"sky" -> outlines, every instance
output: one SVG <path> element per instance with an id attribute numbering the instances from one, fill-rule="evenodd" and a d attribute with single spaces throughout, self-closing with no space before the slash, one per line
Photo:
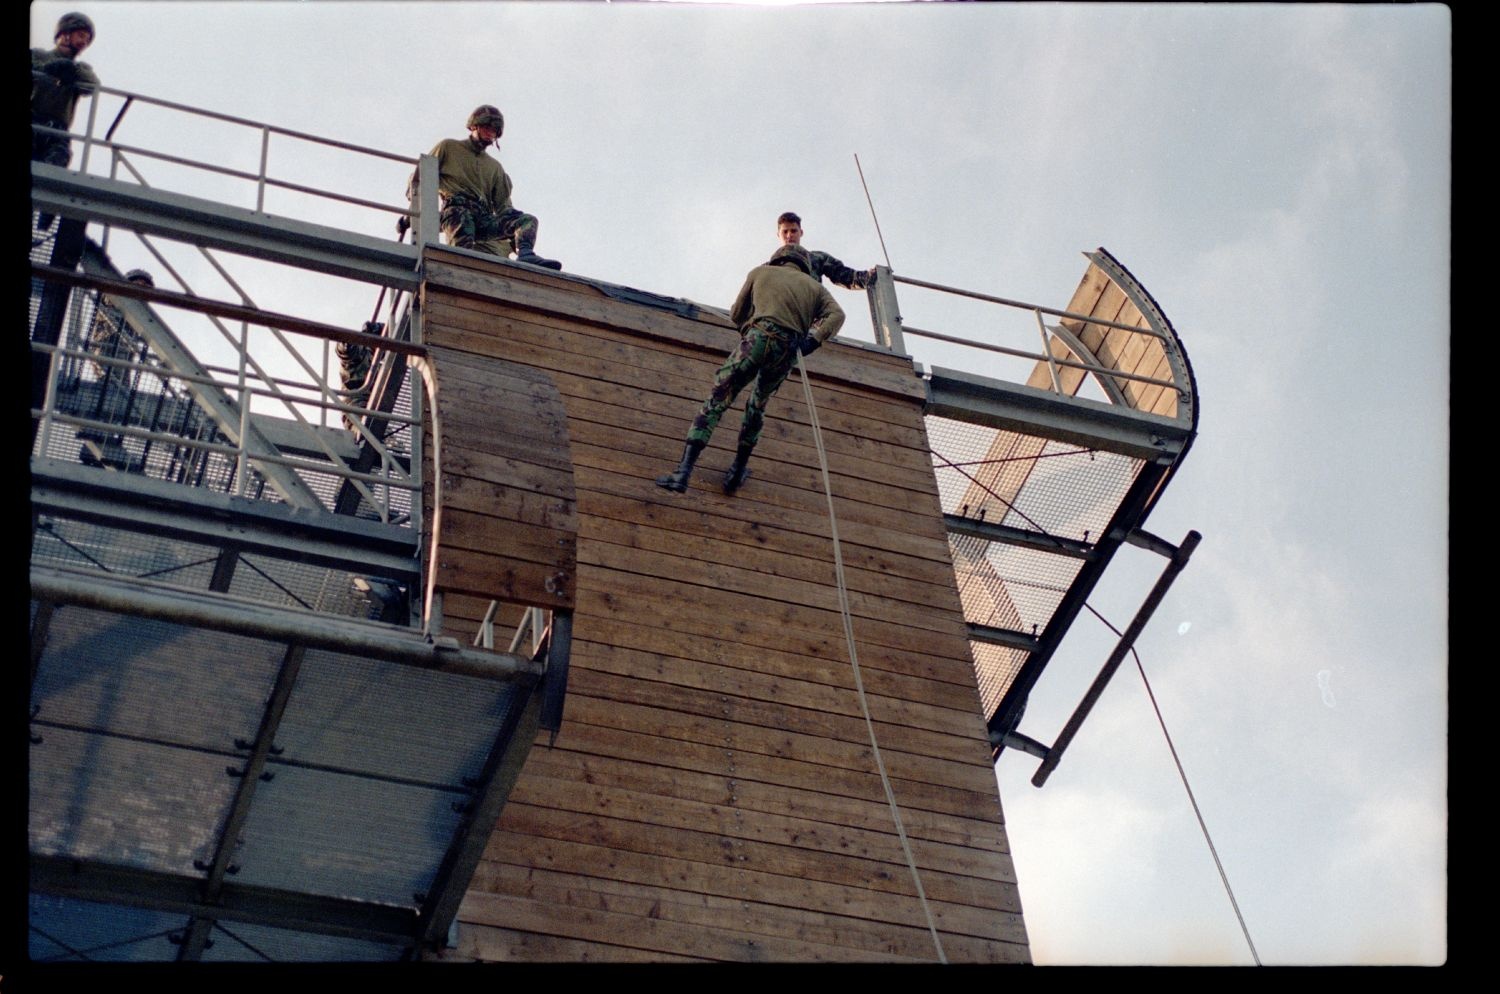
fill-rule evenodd
<path id="1" fill-rule="evenodd" d="M 1030 785 L 1037 759 L 1006 750 L 996 768 L 1035 963 L 1251 965 L 1306 965 L 1443 964 L 1448 954 L 1448 607 L 1452 17 L 1444 5 L 423 3 L 71 2 L 32 4 L 31 45 L 47 46 L 58 15 L 81 8 L 99 27 L 87 60 L 107 86 L 410 156 L 459 136 L 470 109 L 491 102 L 507 117 L 498 153 L 514 183 L 514 204 L 541 219 L 537 250 L 578 274 L 725 308 L 748 270 L 775 249 L 775 216 L 801 213 L 806 243 L 862 268 L 888 260 L 899 275 L 1061 308 L 1087 267 L 1080 253 L 1103 245 L 1133 272 L 1176 327 L 1198 378 L 1200 435 L 1145 527 L 1175 544 L 1194 528 L 1204 539 L 1136 646 L 1244 920 L 1242 930 L 1132 660 L 1122 667 L 1045 787 Z M 1037 686 L 1019 731 L 1050 743 L 1115 644 L 1113 634 L 1086 613 Z M 276 140 L 270 170 L 394 205 L 409 167 L 325 156 Z M 116 140 L 256 165 L 258 140 L 132 107 Z M 250 268 L 243 285 L 260 305 L 352 327 L 369 317 L 375 294 L 355 284 L 309 295 L 300 279 Z M 899 287 L 906 322 L 977 340 L 1036 345 L 1030 314 L 973 314 Z M 1089 603 L 1124 629 L 1166 562 L 1127 546 Z M 909 339 L 918 361 L 1002 376 L 985 355 Z M 221 182 L 148 162 L 152 185 L 211 196 Z M 872 341 L 864 295 L 835 288 L 851 337 Z M 110 250 L 120 268 L 159 263 L 124 239 Z M 391 216 L 366 210 L 347 225 L 392 238 Z M 266 210 L 304 217 L 309 205 L 280 194 Z M 223 293 L 192 262 L 181 263 L 201 294 Z"/>

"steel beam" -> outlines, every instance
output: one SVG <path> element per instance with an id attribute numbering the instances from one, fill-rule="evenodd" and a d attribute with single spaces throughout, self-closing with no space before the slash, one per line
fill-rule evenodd
<path id="1" fill-rule="evenodd" d="M 87 175 L 42 163 L 31 163 L 33 209 L 88 220 L 305 269 L 412 291 L 418 287 L 418 250 L 416 246 L 250 210 L 98 176 Z"/>
<path id="2" fill-rule="evenodd" d="M 1104 364 L 1097 355 L 1087 348 L 1080 339 L 1064 326 L 1060 325 L 1044 326 L 1048 332 L 1062 342 L 1078 358 L 1093 366 L 1103 368 Z M 1097 383 L 1104 392 L 1112 405 L 1124 408 L 1132 407 L 1115 378 L 1096 370 L 1093 374 Z M 1050 346 L 1047 351 L 1049 362 L 1052 361 Z"/>
<path id="3" fill-rule="evenodd" d="M 1130 487 L 1096 547 L 1096 557 L 1083 565 L 1054 611 L 1046 627 L 1039 635 L 1037 648 L 1021 666 L 987 723 L 990 740 L 997 754 L 1003 746 L 1005 736 L 1014 731 L 1024 709 L 1029 693 L 1077 618 L 1128 532 L 1143 519 L 1150 500 L 1171 473 L 1172 465 L 1166 462 L 1146 464 Z"/>
<path id="4" fill-rule="evenodd" d="M 1150 460 L 1178 455 L 1192 436 L 1191 427 L 1177 420 L 1078 397 L 1063 397 L 1053 392 L 942 368 L 931 368 L 928 375 L 925 414 L 1073 444 L 1086 448 Z"/>
<path id="5" fill-rule="evenodd" d="M 268 605 L 229 596 L 180 589 L 135 578 L 124 578 L 33 564 L 30 573 L 32 599 L 90 608 L 116 614 L 151 618 L 195 627 L 387 661 L 419 668 L 502 682 L 534 683 L 545 673 L 545 663 L 512 654 L 465 649 L 452 639 L 430 639 L 413 629 Z"/>
<path id="6" fill-rule="evenodd" d="M 1077 707 L 1046 754 L 1032 778 L 1033 785 L 1041 788 L 1059 763 L 1064 753 L 1126 655 L 1130 650 L 1170 588 L 1177 575 L 1182 571 L 1202 537 L 1197 531 L 1190 531 L 1177 549 L 1163 572 Z"/>
<path id="7" fill-rule="evenodd" d="M 236 884 L 226 884 L 215 904 L 203 900 L 201 878 L 71 859 L 63 856 L 32 853 L 29 861 L 31 891 L 87 901 L 159 910 L 214 920 L 242 921 L 272 927 L 411 947 L 416 939 L 416 909 Z"/>
<path id="8" fill-rule="evenodd" d="M 1058 537 L 1035 531 L 944 513 L 943 520 L 946 530 L 950 533 L 1008 545 L 1019 546 L 1038 551 L 1087 560 L 1094 558 L 1096 549 L 1092 544 L 1073 539 Z"/>
<path id="9" fill-rule="evenodd" d="M 538 732 L 543 705 L 542 695 L 534 688 L 519 688 L 476 786 L 472 798 L 423 903 L 418 930 L 424 946 L 433 948 L 440 939 L 445 939 L 500 814 L 518 778 Z"/>
<path id="10" fill-rule="evenodd" d="M 243 551 L 279 558 L 292 558 L 322 567 L 415 581 L 420 571 L 414 530 L 321 511 L 307 511 L 134 475 L 110 472 L 57 460 L 39 459 L 32 461 L 31 503 L 38 512 L 148 534 L 221 547 L 236 545 Z"/>
<path id="11" fill-rule="evenodd" d="M 1037 637 L 1013 630 L 975 623 L 967 623 L 968 638 L 973 641 L 1035 653 L 1042 645 Z"/>
<path id="12" fill-rule="evenodd" d="M 208 866 L 202 892 L 206 903 L 217 904 L 224 890 L 226 874 L 234 874 L 233 857 L 240 844 L 240 834 L 248 820 L 255 793 L 268 760 L 274 749 L 274 737 L 285 713 L 305 652 L 301 646 L 288 646 L 254 740 L 250 745 L 250 753 L 240 774 L 235 798 L 224 824 L 214 858 Z M 187 929 L 179 951 L 178 961 L 199 960 L 207 942 L 212 920 L 205 917 L 194 917 Z M 243 743 L 235 742 L 236 749 Z"/>

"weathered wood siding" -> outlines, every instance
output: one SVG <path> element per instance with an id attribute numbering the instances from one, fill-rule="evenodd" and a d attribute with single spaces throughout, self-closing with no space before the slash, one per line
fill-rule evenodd
<path id="1" fill-rule="evenodd" d="M 571 672 L 563 728 L 553 748 L 538 739 L 460 909 L 459 947 L 442 958 L 491 960 L 933 960 L 936 954 L 870 750 L 839 614 L 830 525 L 801 383 L 794 372 L 772 403 L 749 483 L 732 499 L 718 489 L 736 439 L 743 396 L 721 423 L 687 494 L 672 495 L 652 482 L 676 464 L 688 424 L 737 334 L 722 317 L 706 312 L 695 318 L 608 297 L 591 285 L 445 250 L 428 253 L 422 301 L 425 340 L 439 361 L 450 350 L 535 366 L 557 384 L 567 413 L 578 513 L 578 582 Z M 921 390 L 907 360 L 835 342 L 809 359 L 831 472 L 859 658 L 877 736 L 947 957 L 952 961 L 1025 962 L 1028 946 L 921 414 Z M 444 603 L 449 629 L 467 636 L 488 602 L 454 595 Z"/>
<path id="2" fill-rule="evenodd" d="M 577 516 L 566 414 L 559 393 L 548 376 L 539 370 L 487 356 L 454 350 L 433 350 L 415 366 L 424 379 L 432 415 L 424 427 L 423 518 L 425 547 L 430 550 L 430 593 L 459 603 L 471 613 L 474 602 L 530 605 L 570 610 L 576 602 L 576 550 Z M 472 619 L 465 617 L 460 625 L 472 636 Z"/>

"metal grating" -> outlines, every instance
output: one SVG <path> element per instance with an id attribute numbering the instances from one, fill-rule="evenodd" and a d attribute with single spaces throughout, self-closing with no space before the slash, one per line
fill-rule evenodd
<path id="1" fill-rule="evenodd" d="M 186 925 L 182 916 L 169 912 L 78 900 L 59 896 L 31 893 L 28 903 L 29 932 L 28 955 L 33 962 L 146 962 L 175 959 L 177 949 L 170 937 Z"/>
<path id="2" fill-rule="evenodd" d="M 1075 552 L 1099 540 L 1145 464 L 1140 459 L 942 417 L 925 418 L 943 512 L 967 521 L 1013 528 L 1027 543 L 1001 541 L 950 532 L 949 544 L 966 621 L 1032 638 L 1044 632 L 1086 563 Z M 971 640 L 970 647 L 986 715 L 992 715 L 1029 655 L 1025 650 Z M 1067 540 L 1068 552 L 1061 541 L 1054 553 L 1045 546 L 1053 538 Z"/>
<path id="3" fill-rule="evenodd" d="M 993 714 L 1030 654 L 1022 650 L 971 641 L 970 646 L 978 681 L 981 700 L 985 716 Z"/>
<path id="4" fill-rule="evenodd" d="M 944 513 L 1003 524 L 1056 537 L 1088 541 L 1098 538 L 1143 465 L 1141 460 L 1112 453 L 1087 449 L 1034 436 L 931 416 L 926 423 Z"/>
<path id="5" fill-rule="evenodd" d="M 264 775 L 245 777 L 248 761 L 290 657 L 286 644 L 64 603 L 52 609 L 38 647 L 32 691 L 29 832 L 32 856 L 84 862 L 151 880 L 204 884 L 219 852 L 231 853 L 232 886 L 269 894 L 312 895 L 355 906 L 406 910 L 414 923 L 484 777 L 499 735 L 530 694 L 524 686 L 314 649 L 303 650 L 284 712 L 275 712 Z M 33 896 L 31 946 L 37 959 L 171 959 L 180 951 L 166 933 L 184 933 L 187 916 L 132 910 L 61 894 Z M 204 959 L 392 959 L 408 947 L 374 939 L 295 933 L 267 921 L 215 923 L 215 947 Z M 248 804 L 248 816 L 234 839 L 222 838 L 235 805 Z"/>
<path id="6" fill-rule="evenodd" d="M 209 590 L 222 552 L 218 546 L 150 535 L 121 527 L 114 527 L 41 514 L 34 536 L 31 561 L 40 564 L 87 568 L 110 574 L 149 579 L 195 590 Z M 273 605 L 299 607 L 339 616 L 372 619 L 379 617 L 385 605 L 359 587 L 356 582 L 371 579 L 367 574 L 327 568 L 258 554 L 240 553 L 227 592 Z M 387 584 L 397 587 L 399 578 L 389 578 Z"/>

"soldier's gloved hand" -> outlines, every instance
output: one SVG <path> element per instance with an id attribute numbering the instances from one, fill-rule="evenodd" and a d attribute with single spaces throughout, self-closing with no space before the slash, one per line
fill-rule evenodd
<path id="1" fill-rule="evenodd" d="M 75 62 L 69 59 L 57 59 L 47 63 L 42 70 L 65 84 L 73 84 L 78 79 L 78 68 Z"/>
<path id="2" fill-rule="evenodd" d="M 877 271 L 876 267 L 872 267 L 864 274 L 865 278 L 864 285 L 867 287 L 876 283 L 877 279 Z"/>
<path id="3" fill-rule="evenodd" d="M 810 333 L 804 333 L 799 344 L 799 348 L 801 355 L 805 356 L 809 355 L 823 344 Z"/>

